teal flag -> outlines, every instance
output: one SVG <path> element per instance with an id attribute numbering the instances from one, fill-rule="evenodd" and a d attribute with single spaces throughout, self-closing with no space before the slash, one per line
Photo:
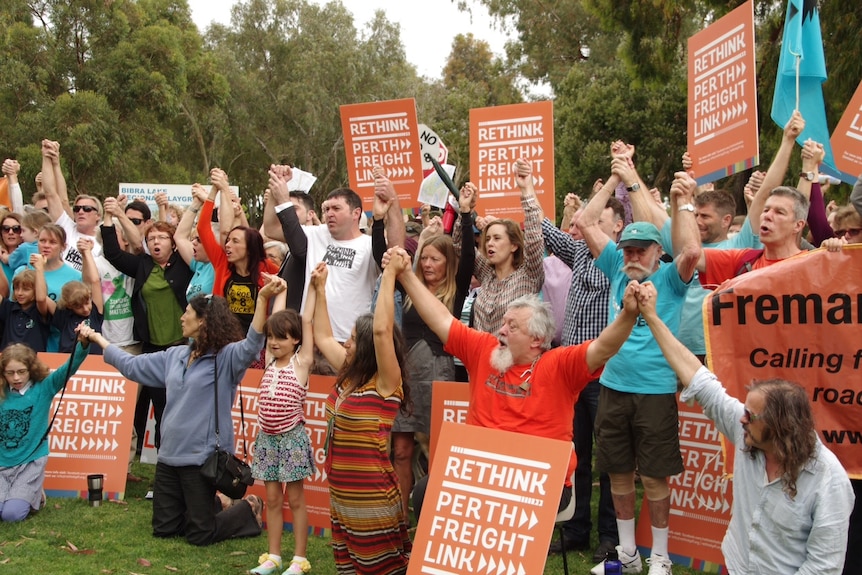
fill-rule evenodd
<path id="1" fill-rule="evenodd" d="M 771 115 L 772 119 L 782 128 L 787 124 L 797 104 L 797 60 L 799 64 L 799 110 L 805 121 L 805 128 L 796 141 L 801 145 L 809 138 L 823 145 L 825 150 L 824 165 L 837 173 L 830 143 L 830 133 L 827 123 L 822 87 L 827 78 L 817 0 L 788 0 L 785 22 Z"/>

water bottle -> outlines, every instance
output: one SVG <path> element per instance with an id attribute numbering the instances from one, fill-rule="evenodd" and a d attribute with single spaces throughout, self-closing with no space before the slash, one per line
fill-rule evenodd
<path id="1" fill-rule="evenodd" d="M 618 554 L 616 550 L 610 550 L 608 553 L 604 562 L 604 571 L 605 575 L 622 575 L 622 564 L 618 558 Z"/>

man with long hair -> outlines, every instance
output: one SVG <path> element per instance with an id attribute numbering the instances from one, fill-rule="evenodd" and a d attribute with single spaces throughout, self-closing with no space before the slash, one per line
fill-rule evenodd
<path id="1" fill-rule="evenodd" d="M 820 441 L 815 430 L 813 414 L 805 390 L 797 384 L 781 379 L 772 379 L 753 383 L 743 403 L 731 397 L 717 379 L 671 332 L 658 316 L 655 305 L 657 293 L 651 282 L 641 285 L 638 296 L 639 309 L 666 358 L 685 388 L 680 400 L 696 399 L 718 430 L 740 449 L 734 460 L 732 517 L 721 547 L 729 573 L 828 573 L 838 575 L 842 571 L 849 519 L 854 503 L 854 495 L 846 472 L 835 456 Z"/>

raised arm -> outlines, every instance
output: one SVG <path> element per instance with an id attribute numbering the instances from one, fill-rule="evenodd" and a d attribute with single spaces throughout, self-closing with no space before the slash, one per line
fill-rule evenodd
<path id="1" fill-rule="evenodd" d="M 46 261 L 46 257 L 38 253 L 35 253 L 30 255 L 30 263 L 34 269 L 36 277 L 34 290 L 37 309 L 44 319 L 53 314 L 56 308 L 56 303 L 48 297 L 46 280 L 44 272 L 44 268 Z"/>
<path id="2" fill-rule="evenodd" d="M 666 360 L 677 376 L 684 387 L 688 386 L 696 372 L 703 366 L 700 360 L 680 342 L 676 338 L 660 318 L 656 310 L 656 302 L 658 295 L 654 285 L 650 282 L 644 282 L 638 292 L 638 307 L 641 316 L 648 325 Z"/>
<path id="3" fill-rule="evenodd" d="M 127 196 L 121 193 L 116 199 L 116 204 L 111 204 L 111 214 L 122 229 L 125 239 L 133 254 L 139 254 L 144 253 L 144 241 L 138 228 L 129 218 L 125 212 L 125 207 L 127 204 Z M 103 211 L 108 211 L 106 210 L 103 205 Z"/>
<path id="4" fill-rule="evenodd" d="M 589 371 L 592 373 L 604 365 L 612 356 L 616 354 L 629 337 L 638 317 L 637 301 L 636 297 L 640 287 L 637 281 L 631 281 L 627 286 L 623 298 L 623 308 L 612 323 L 605 327 L 599 336 L 589 344 L 586 354 L 586 359 Z"/>
<path id="5" fill-rule="evenodd" d="M 219 230 L 219 245 L 223 246 L 231 229 L 234 227 L 234 208 L 231 199 L 231 192 L 227 175 L 224 171 L 218 168 L 212 168 L 210 175 L 212 186 L 209 197 L 214 203 L 216 193 L 219 197 L 219 208 L 218 212 Z"/>
<path id="6" fill-rule="evenodd" d="M 521 193 L 521 205 L 525 215 L 524 226 L 525 243 L 523 264 L 531 278 L 535 278 L 540 290 L 544 280 L 543 258 L 544 254 L 544 243 L 541 228 L 541 223 L 543 215 L 540 205 L 536 196 L 533 182 L 532 163 L 524 158 L 519 158 L 515 163 L 515 181 Z"/>
<path id="7" fill-rule="evenodd" d="M 402 385 L 402 371 L 395 352 L 393 336 L 394 327 L 394 297 L 396 269 L 390 268 L 383 271 L 373 322 L 373 334 L 375 354 L 378 370 L 377 390 L 384 396 L 389 396 Z"/>
<path id="8" fill-rule="evenodd" d="M 386 208 L 385 217 L 387 244 L 388 248 L 405 245 L 406 233 L 404 220 L 399 201 L 394 186 L 385 174 L 382 167 L 377 166 L 372 169 L 375 176 L 375 193 L 374 208 L 376 213 L 378 201 Z"/>
<path id="9" fill-rule="evenodd" d="M 194 257 L 194 248 L 191 239 L 191 234 L 194 227 L 195 218 L 199 212 L 207 195 L 206 191 L 198 182 L 192 185 L 192 202 L 189 208 L 183 211 L 183 215 L 176 229 L 174 236 L 175 244 L 178 252 L 187 265 L 190 265 Z"/>
<path id="10" fill-rule="evenodd" d="M 79 252 L 82 256 L 82 281 L 91 287 L 91 297 L 93 304 L 100 314 L 104 315 L 104 297 L 101 288 L 101 283 L 98 269 L 92 251 L 94 242 L 90 239 L 82 236 L 78 241 L 76 246 Z"/>
<path id="11" fill-rule="evenodd" d="M 20 214 L 24 214 L 23 194 L 18 178 L 18 174 L 20 170 L 20 166 L 19 162 L 13 159 L 7 159 L 3 161 L 2 170 L 3 174 L 8 178 L 9 184 L 9 198 L 12 211 Z"/>
<path id="12" fill-rule="evenodd" d="M 775 157 L 769 167 L 764 178 L 749 207 L 749 219 L 752 230 L 757 234 L 760 229 L 760 219 L 767 199 L 771 191 L 782 183 L 786 174 L 796 139 L 806 126 L 804 120 L 798 111 L 794 111 L 784 130 L 781 143 Z"/>
<path id="13" fill-rule="evenodd" d="M 705 258 L 702 251 L 699 233 L 692 203 L 693 196 L 697 188 L 697 184 L 691 175 L 685 172 L 677 172 L 670 193 L 670 200 L 672 217 L 671 228 L 674 262 L 680 277 L 686 283 L 690 281 L 696 268 L 705 270 Z"/>
<path id="14" fill-rule="evenodd" d="M 254 313 L 251 324 L 252 328 L 259 333 L 263 333 L 266 323 L 270 300 L 277 295 L 285 292 L 286 288 L 286 284 L 283 279 L 274 274 L 270 274 L 263 272 L 262 277 L 266 283 L 263 286 L 258 292 L 257 300 Z"/>
<path id="15" fill-rule="evenodd" d="M 611 145 L 611 152 L 614 159 L 612 163 L 612 172 L 620 178 L 620 182 L 624 185 L 630 201 L 634 221 L 644 221 L 651 222 L 660 230 L 668 218 L 668 214 L 657 204 L 649 193 L 648 189 L 636 170 L 633 160 L 635 147 L 618 140 Z"/>
<path id="16" fill-rule="evenodd" d="M 57 143 L 49 140 L 43 140 L 41 149 L 42 153 L 42 188 L 46 196 L 48 207 L 48 213 L 54 222 L 58 221 L 63 214 L 68 212 L 66 211 L 57 190 L 58 184 L 56 178 L 53 160 L 59 153 L 59 147 Z M 68 207 L 68 199 L 65 206 Z"/>
<path id="17" fill-rule="evenodd" d="M 612 173 L 609 179 L 588 202 L 576 224 L 588 246 L 593 257 L 597 258 L 611 240 L 599 227 L 599 220 L 607 202 L 620 180 L 616 173 Z M 622 162 L 625 160 L 615 158 L 613 163 Z"/>
<path id="18" fill-rule="evenodd" d="M 310 290 L 316 291 L 314 311 L 313 330 L 315 344 L 327 360 L 336 370 L 340 370 L 346 360 L 346 349 L 334 338 L 329 317 L 325 288 L 328 271 L 325 263 L 320 262 L 312 272 L 308 298 L 311 297 Z M 306 301 L 306 310 L 309 305 Z"/>

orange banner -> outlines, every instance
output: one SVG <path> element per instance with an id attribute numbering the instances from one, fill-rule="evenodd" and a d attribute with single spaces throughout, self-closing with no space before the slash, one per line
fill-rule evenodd
<path id="1" fill-rule="evenodd" d="M 108 499 L 122 499 L 124 495 L 134 413 L 137 393 L 137 384 L 124 378 L 112 367 L 104 363 L 102 356 L 90 354 L 68 382 L 49 437 L 50 453 L 46 469 L 44 487 L 50 496 L 87 496 L 87 474 L 104 474 L 103 493 Z M 68 358 L 68 354 L 40 353 L 38 358 L 53 369 L 59 368 Z M 50 413 L 57 408 L 60 394 L 56 395 Z"/>
<path id="2" fill-rule="evenodd" d="M 699 184 L 710 182 L 754 166 L 759 163 L 759 144 L 757 106 L 753 1 L 749 0 L 704 30 L 688 39 L 688 151 L 692 156 L 693 168 Z"/>
<path id="3" fill-rule="evenodd" d="M 732 396 L 743 399 L 750 381 L 777 377 L 797 382 L 808 390 L 820 439 L 840 460 L 852 478 L 862 478 L 862 388 L 859 384 L 859 373 L 862 368 L 862 343 L 859 336 L 862 319 L 862 244 L 853 244 L 834 254 L 821 249 L 792 258 L 779 264 L 745 274 L 723 283 L 705 303 L 705 318 L 709 364 Z"/>
<path id="4" fill-rule="evenodd" d="M 834 131 L 830 141 L 834 156 L 836 167 L 845 174 L 842 178 L 846 183 L 855 184 L 856 177 L 862 173 L 862 81 L 858 87 Z"/>
<path id="5" fill-rule="evenodd" d="M 470 179 L 479 189 L 479 201 L 477 208 L 480 214 L 512 219 L 523 223 L 524 217 L 520 202 L 520 193 L 514 180 L 513 165 L 518 158 L 524 157 L 532 162 L 535 192 L 546 217 L 553 221 L 555 216 L 554 143 L 553 101 L 540 102 L 474 109 L 470 109 Z"/>
<path id="6" fill-rule="evenodd" d="M 543 571 L 571 450 L 571 443 L 485 428 L 448 422 L 442 425 L 433 471 L 429 476 L 428 487 L 415 538 L 408 574 L 433 573 L 437 575 L 459 575 L 463 573 L 539 573 Z"/>
<path id="7" fill-rule="evenodd" d="M 433 381 L 429 448 L 429 470 L 434 460 L 437 440 L 444 422 L 451 422 L 461 424 L 466 423 L 469 404 L 469 384 L 465 382 Z"/>
<path id="8" fill-rule="evenodd" d="M 417 195 L 423 179 L 422 160 L 419 141 L 419 131 L 414 99 L 402 99 L 389 101 L 345 105 L 340 107 L 341 118 L 350 187 L 362 197 L 364 211 L 371 211 L 373 202 L 374 184 L 372 168 L 379 165 L 385 169 L 387 176 L 394 185 L 402 208 L 418 207 Z"/>

